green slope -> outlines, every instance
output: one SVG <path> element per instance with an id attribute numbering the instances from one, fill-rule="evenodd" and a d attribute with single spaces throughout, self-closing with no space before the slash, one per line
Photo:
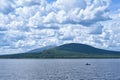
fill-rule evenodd
<path id="1" fill-rule="evenodd" d="M 33 53 L 24 53 L 20 54 L 6 55 L 0 56 L 0 58 L 120 58 L 120 52 L 113 51 L 109 51 L 95 48 L 87 45 L 74 43 L 70 43 L 72 44 L 67 44 L 57 47 L 51 49 L 45 50 L 41 52 Z"/>

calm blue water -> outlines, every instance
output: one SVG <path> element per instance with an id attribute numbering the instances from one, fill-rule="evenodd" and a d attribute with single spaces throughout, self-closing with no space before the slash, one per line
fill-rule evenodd
<path id="1" fill-rule="evenodd" d="M 120 59 L 0 59 L 0 80 L 120 80 Z M 85 65 L 86 63 L 90 63 L 92 65 Z"/>

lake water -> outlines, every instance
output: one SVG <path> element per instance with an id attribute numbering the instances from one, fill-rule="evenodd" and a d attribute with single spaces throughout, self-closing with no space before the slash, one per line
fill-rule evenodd
<path id="1" fill-rule="evenodd" d="M 0 80 L 120 80 L 120 59 L 0 59 Z M 90 63 L 92 65 L 85 65 L 86 63 Z"/>

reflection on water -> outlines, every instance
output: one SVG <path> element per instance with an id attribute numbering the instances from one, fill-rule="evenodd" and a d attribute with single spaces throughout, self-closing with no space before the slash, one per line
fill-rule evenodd
<path id="1" fill-rule="evenodd" d="M 120 80 L 120 59 L 1 59 L 0 62 L 0 80 Z M 86 65 L 86 63 L 90 63 L 92 65 Z"/>

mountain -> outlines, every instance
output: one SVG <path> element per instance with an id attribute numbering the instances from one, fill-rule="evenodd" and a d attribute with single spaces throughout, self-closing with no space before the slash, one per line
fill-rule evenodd
<path id="1" fill-rule="evenodd" d="M 111 51 L 95 48 L 93 47 L 88 45 L 75 43 L 69 43 L 71 44 L 66 44 L 56 47 L 45 50 L 44 49 L 41 53 L 41 49 L 40 51 L 38 50 L 34 50 L 39 52 L 32 53 L 34 52 L 28 53 L 30 54 L 26 53 L 17 54 L 9 55 L 4 55 L 0 56 L 0 58 L 120 58 L 120 52 L 115 51 Z"/>

